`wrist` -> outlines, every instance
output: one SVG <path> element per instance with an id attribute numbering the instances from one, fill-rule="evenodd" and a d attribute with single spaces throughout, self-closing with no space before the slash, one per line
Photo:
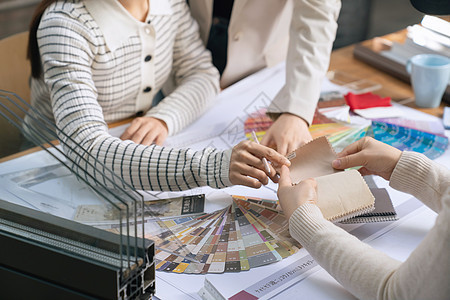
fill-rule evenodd
<path id="1" fill-rule="evenodd" d="M 305 247 L 309 246 L 311 240 L 320 229 L 327 226 L 327 222 L 324 218 L 319 208 L 314 204 L 306 203 L 299 207 L 294 212 L 289 220 L 289 226 L 291 235 Z"/>
<path id="2" fill-rule="evenodd" d="M 168 131 L 168 127 L 165 121 L 161 119 L 157 118 L 153 118 L 160 123 L 162 127 L 163 126 L 164 127 L 166 131 Z"/>
<path id="3" fill-rule="evenodd" d="M 303 118 L 302 117 L 295 114 L 289 113 L 290 112 L 287 112 L 283 113 L 279 116 L 285 119 L 288 119 L 296 122 L 300 125 L 305 127 L 308 128 L 309 126 L 308 122 Z"/>
<path id="4" fill-rule="evenodd" d="M 396 150 L 391 153 L 391 156 L 389 160 L 391 161 L 391 166 L 389 176 L 387 179 L 389 181 L 391 178 L 394 171 L 396 167 L 399 162 L 402 155 L 402 151 L 395 149 Z"/>

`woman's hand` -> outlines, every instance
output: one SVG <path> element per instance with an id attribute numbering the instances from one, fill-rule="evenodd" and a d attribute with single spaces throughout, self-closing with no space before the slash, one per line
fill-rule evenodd
<path id="1" fill-rule="evenodd" d="M 138 117 L 133 120 L 130 125 L 120 137 L 123 140 L 131 140 L 136 143 L 148 146 L 152 144 L 162 145 L 167 137 L 168 133 L 168 129 L 166 123 L 162 120 L 151 117 Z"/>
<path id="2" fill-rule="evenodd" d="M 281 206 L 287 218 L 289 219 L 296 209 L 300 206 L 306 203 L 310 203 L 315 204 L 317 200 L 317 184 L 315 180 L 311 178 L 306 180 L 301 181 L 299 184 L 293 185 L 290 176 L 290 171 L 286 166 L 282 166 L 280 175 L 278 191 L 277 193 L 279 200 Z"/>
<path id="3" fill-rule="evenodd" d="M 338 158 L 332 162 L 332 166 L 336 169 L 344 169 L 353 167 L 362 166 L 358 171 L 363 175 L 378 175 L 387 180 L 389 180 L 394 169 L 401 156 L 401 151 L 393 147 L 369 137 L 365 137 L 346 147 L 343 151 L 338 154 Z"/>
<path id="4" fill-rule="evenodd" d="M 275 148 L 280 154 L 285 155 L 295 150 L 299 147 L 312 139 L 311 135 L 309 131 L 307 122 L 298 116 L 287 113 L 283 113 L 272 125 L 261 140 L 261 144 L 270 147 Z"/>
<path id="5" fill-rule="evenodd" d="M 236 185 L 243 185 L 255 188 L 259 188 L 262 184 L 267 185 L 269 176 L 274 182 L 278 182 L 278 176 L 274 167 L 278 167 L 282 165 L 290 166 L 290 161 L 284 156 L 272 149 L 258 144 L 252 141 L 244 141 L 233 147 L 230 161 L 229 174 L 230 182 Z M 270 162 L 269 164 L 270 173 L 266 171 L 264 164 L 261 159 L 264 157 Z"/>

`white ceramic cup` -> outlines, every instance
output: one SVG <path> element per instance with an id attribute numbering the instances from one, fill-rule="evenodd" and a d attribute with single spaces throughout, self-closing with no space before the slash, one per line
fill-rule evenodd
<path id="1" fill-rule="evenodd" d="M 409 59 L 406 65 L 406 69 L 411 76 L 411 82 L 414 92 L 416 105 L 419 107 L 428 108 L 434 108 L 439 106 L 445 90 L 450 81 L 450 58 L 441 55 L 431 54 L 420 54 Z"/>

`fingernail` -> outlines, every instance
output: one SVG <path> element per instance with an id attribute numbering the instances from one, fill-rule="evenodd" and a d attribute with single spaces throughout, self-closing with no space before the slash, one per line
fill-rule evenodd
<path id="1" fill-rule="evenodd" d="M 291 164 L 291 162 L 287 159 L 285 159 L 284 162 L 285 165 L 290 166 Z"/>
<path id="2" fill-rule="evenodd" d="M 337 159 L 332 162 L 332 166 L 335 168 L 339 168 L 341 165 L 341 163 L 339 159 Z"/>

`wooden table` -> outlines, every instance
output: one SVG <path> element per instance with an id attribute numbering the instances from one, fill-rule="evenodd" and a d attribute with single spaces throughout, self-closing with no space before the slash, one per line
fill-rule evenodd
<path id="1" fill-rule="evenodd" d="M 414 100 L 414 95 L 410 84 L 406 83 L 363 62 L 355 58 L 353 55 L 354 44 L 337 50 L 333 51 L 331 57 L 329 70 L 336 70 L 351 74 L 352 76 L 373 81 L 382 85 L 382 89 L 373 92 L 384 97 L 389 96 L 394 101 L 421 111 L 438 117 L 442 117 L 445 105 L 442 102 L 439 108 L 420 108 L 415 105 Z M 399 42 L 404 41 L 406 34 L 406 30 L 402 30 L 382 37 L 390 40 Z M 375 42 L 376 38 L 366 42 Z"/>

